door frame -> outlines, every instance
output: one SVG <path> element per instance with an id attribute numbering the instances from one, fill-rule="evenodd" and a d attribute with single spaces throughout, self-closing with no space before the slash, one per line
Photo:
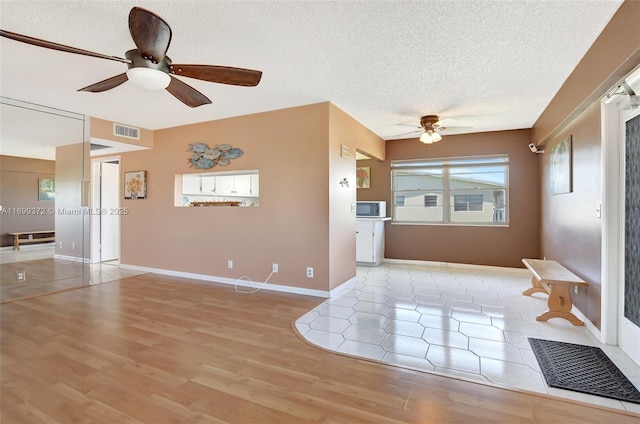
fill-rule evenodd
<path id="1" fill-rule="evenodd" d="M 601 300 L 601 325 L 599 338 L 601 342 L 612 345 L 619 345 L 621 323 L 619 318 L 623 302 L 624 259 L 625 203 L 625 169 L 624 126 L 622 110 L 629 105 L 629 96 L 611 96 L 601 99 L 601 116 L 602 128 L 601 137 L 603 202 L 602 213 L 602 262 L 601 279 L 602 283 Z M 637 69 L 633 75 L 639 74 Z M 634 90 L 640 88 L 635 85 Z"/>
<path id="2" fill-rule="evenodd" d="M 100 205 L 101 191 L 100 164 L 104 162 L 110 162 L 117 161 L 121 164 L 121 156 L 110 156 L 108 157 L 102 157 L 91 160 L 91 210 L 94 211 Z M 100 215 L 98 214 L 92 213 L 90 217 L 90 226 L 91 230 L 90 245 L 91 249 L 90 250 L 91 263 L 100 263 L 101 261 L 100 249 L 101 229 Z M 118 234 L 118 240 L 120 240 L 120 234 Z"/>

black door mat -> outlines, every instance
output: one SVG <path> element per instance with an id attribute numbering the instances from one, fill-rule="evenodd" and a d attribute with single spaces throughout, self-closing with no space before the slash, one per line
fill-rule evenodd
<path id="1" fill-rule="evenodd" d="M 540 366 L 548 386 L 634 403 L 640 404 L 640 393 L 600 348 L 561 342 L 529 338 L 529 342 Z"/>

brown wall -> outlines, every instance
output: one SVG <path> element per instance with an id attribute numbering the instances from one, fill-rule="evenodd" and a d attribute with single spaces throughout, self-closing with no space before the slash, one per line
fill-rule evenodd
<path id="1" fill-rule="evenodd" d="M 386 222 L 385 258 L 516 267 L 522 267 L 521 258 L 537 258 L 539 254 L 539 176 L 538 163 L 540 155 L 532 154 L 528 148 L 531 134 L 529 130 L 507 131 L 445 136 L 441 142 L 428 146 L 415 139 L 387 141 L 386 161 L 358 161 L 358 166 L 371 166 L 371 189 L 358 189 L 358 200 L 386 200 L 388 205 L 387 215 L 391 216 L 391 174 L 390 163 L 395 160 L 500 154 L 509 154 L 509 192 L 510 222 L 508 227 L 495 227 L 444 225 L 396 225 Z"/>
<path id="2" fill-rule="evenodd" d="M 593 103 L 599 101 L 602 96 L 636 67 L 640 61 L 640 0 L 627 0 L 623 3 L 553 99 L 534 125 L 532 129 L 532 139 L 536 145 L 541 146 L 548 142 L 552 137 L 556 137 L 563 128 L 575 119 Z"/>
<path id="3" fill-rule="evenodd" d="M 348 245 L 355 236 L 355 222 L 350 211 L 350 205 L 355 199 L 355 187 L 350 194 L 340 191 L 338 183 L 330 178 L 331 172 L 354 174 L 355 161 L 344 161 L 345 167 L 340 166 L 330 172 L 330 157 L 339 155 L 338 144 L 348 139 L 353 153 L 359 142 L 341 133 L 356 134 L 359 124 L 346 118 L 329 103 L 317 104 L 155 131 L 153 149 L 126 153 L 121 156 L 121 171 L 148 170 L 148 198 L 144 200 L 124 200 L 121 206 L 130 212 L 122 217 L 121 238 L 121 260 L 123 264 L 235 279 L 245 275 L 256 281 L 264 281 L 271 271 L 271 263 L 279 263 L 279 272 L 271 277 L 270 283 L 326 291 L 355 276 L 355 250 Z M 260 174 L 260 203 L 258 207 L 234 208 L 190 208 L 174 207 L 174 175 L 200 171 L 187 166 L 188 144 L 203 142 L 211 147 L 225 142 L 244 151 L 243 156 L 232 161 L 229 166 L 210 169 L 216 171 L 259 169 Z M 330 256 L 329 247 L 331 237 L 350 254 Z M 329 213 L 331 203 L 343 212 L 338 216 Z M 314 267 L 314 278 L 306 278 L 306 267 Z M 333 124 L 330 144 L 330 115 L 338 120 Z M 234 269 L 227 269 L 227 260 L 234 260 Z"/>
<path id="4" fill-rule="evenodd" d="M 594 103 L 591 107 L 549 143 L 545 147 L 545 154 L 541 155 L 542 245 L 542 256 L 559 262 L 589 283 L 589 288 L 571 296 L 576 306 L 600 329 L 601 301 L 601 219 L 596 217 L 596 207 L 602 200 L 600 129 L 600 103 Z M 563 194 L 550 194 L 550 174 L 551 148 L 570 135 L 572 139 L 573 175 L 573 189 L 571 193 Z"/>
<path id="5" fill-rule="evenodd" d="M 55 161 L 0 155 L 0 205 L 9 211 L 0 217 L 1 246 L 13 246 L 13 237 L 6 234 L 11 232 L 45 230 L 53 230 L 55 225 L 54 220 L 54 214 L 49 211 L 54 205 L 54 201 L 38 201 L 38 179 L 43 178 L 54 178 L 55 172 Z M 25 208 L 38 211 L 37 215 L 19 215 L 11 212 L 11 208 Z"/>
<path id="6" fill-rule="evenodd" d="M 619 9 L 532 128 L 533 141 L 543 146 L 547 152 L 567 135 L 573 135 L 573 172 L 574 192 L 567 195 L 550 195 L 548 188 L 549 157 L 546 153 L 541 164 L 542 189 L 541 198 L 543 221 L 541 244 L 541 256 L 556 259 L 590 284 L 589 288 L 573 296 L 576 305 L 598 329 L 601 324 L 601 254 L 602 234 L 600 219 L 595 219 L 595 208 L 603 199 L 603 188 L 600 178 L 602 170 L 601 160 L 600 99 L 640 63 L 640 32 L 638 26 L 640 15 L 640 0 L 626 0 Z"/>

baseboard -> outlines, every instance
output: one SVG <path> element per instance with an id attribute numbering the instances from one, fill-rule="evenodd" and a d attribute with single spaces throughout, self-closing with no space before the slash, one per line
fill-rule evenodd
<path id="1" fill-rule="evenodd" d="M 124 269 L 177 277 L 189 279 L 193 279 L 206 282 L 218 283 L 251 289 L 256 287 L 265 290 L 326 298 L 329 298 L 333 291 L 327 291 L 294 287 L 290 286 L 259 282 L 254 282 L 238 279 L 215 276 L 185 272 L 163 269 L 124 264 L 120 263 L 119 267 Z M 333 290 L 341 289 L 342 285 Z"/>
<path id="2" fill-rule="evenodd" d="M 357 282 L 357 277 L 355 276 L 336 287 L 329 292 L 329 297 L 337 296 L 343 292 L 348 290 L 355 286 Z"/>
<path id="3" fill-rule="evenodd" d="M 457 263 L 452 263 L 432 261 L 414 260 L 392 259 L 385 258 L 383 263 L 420 266 L 441 267 L 451 269 L 462 269 L 485 272 L 493 272 L 506 273 L 518 276 L 529 275 L 529 271 L 525 268 L 516 268 L 485 265 L 481 265 Z"/>
<path id="4" fill-rule="evenodd" d="M 48 242 L 46 243 L 40 243 L 32 244 L 20 245 L 20 251 L 27 250 L 38 249 L 55 247 L 55 242 Z M 13 244 L 9 246 L 6 246 L 0 247 L 0 251 L 10 251 L 14 250 Z"/>
<path id="5" fill-rule="evenodd" d="M 590 321 L 582 311 L 574 305 L 572 307 L 571 312 L 577 317 L 584 322 L 586 328 L 596 339 L 602 343 L 606 343 L 602 339 L 602 334 L 600 330 Z"/>
<path id="6" fill-rule="evenodd" d="M 90 264 L 90 258 L 74 257 L 66 255 L 54 254 L 53 257 L 60 260 L 74 262 Z"/>

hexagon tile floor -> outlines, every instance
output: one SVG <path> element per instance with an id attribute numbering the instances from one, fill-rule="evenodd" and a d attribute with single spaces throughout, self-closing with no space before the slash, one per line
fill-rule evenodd
<path id="1" fill-rule="evenodd" d="M 312 344 L 337 352 L 419 370 L 500 386 L 528 390 L 640 413 L 640 405 L 547 387 L 527 338 L 540 338 L 601 347 L 609 357 L 636 386 L 640 388 L 640 367 L 617 347 L 600 344 L 585 327 L 577 327 L 562 319 L 555 318 L 545 322 L 536 322 L 535 317 L 547 309 L 547 295 L 524 296 L 521 292 L 530 286 L 530 273 L 523 269 L 434 265 L 410 265 L 385 263 L 377 267 L 357 267 L 357 284 L 321 304 L 297 320 L 295 325 L 300 334 Z"/>

